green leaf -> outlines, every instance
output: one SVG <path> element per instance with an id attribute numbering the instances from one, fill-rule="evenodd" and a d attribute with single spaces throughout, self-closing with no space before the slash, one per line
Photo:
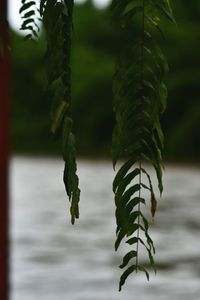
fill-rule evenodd
<path id="1" fill-rule="evenodd" d="M 63 148 L 62 150 L 63 154 L 63 158 L 66 162 L 68 155 L 68 150 L 69 152 L 68 146 L 69 140 L 68 142 L 70 131 L 71 133 L 72 127 L 72 123 L 73 125 L 72 119 L 66 116 L 63 123 L 63 129 L 62 144 Z"/>
<path id="2" fill-rule="evenodd" d="M 147 239 L 147 242 L 150 248 L 150 252 L 152 249 L 154 254 L 155 254 L 155 248 L 153 242 L 153 241 L 149 235 L 146 229 L 145 231 L 145 235 Z"/>
<path id="3" fill-rule="evenodd" d="M 156 5 L 166 17 L 167 18 L 173 23 L 176 23 L 175 19 L 173 15 L 172 10 L 170 5 L 169 0 L 156 0 Z"/>
<path id="4" fill-rule="evenodd" d="M 79 207 L 78 205 L 80 197 L 80 190 L 78 187 L 73 193 L 72 203 L 70 208 L 71 218 L 71 222 L 73 226 L 75 222 L 76 221 L 74 220 L 79 218 Z"/>
<path id="5" fill-rule="evenodd" d="M 32 34 L 27 34 L 24 39 L 25 40 L 33 39 L 32 38 Z"/>
<path id="6" fill-rule="evenodd" d="M 55 133 L 58 128 L 59 127 L 61 123 L 67 108 L 67 103 L 65 101 L 61 101 L 55 112 L 54 118 L 52 122 L 51 128 L 51 132 L 54 133 Z"/>
<path id="7" fill-rule="evenodd" d="M 134 238 L 131 238 L 125 242 L 128 243 L 130 245 L 132 245 L 139 242 L 148 250 L 148 248 L 142 239 L 137 237 L 132 237 Z"/>
<path id="8" fill-rule="evenodd" d="M 45 3 L 46 5 L 47 0 L 40 0 L 40 15 L 43 16 L 43 12 L 45 8 Z"/>
<path id="9" fill-rule="evenodd" d="M 34 19 L 32 18 L 28 19 L 27 19 L 23 22 L 22 27 L 25 27 L 29 24 L 34 22 Z"/>
<path id="10" fill-rule="evenodd" d="M 144 216 L 143 213 L 141 216 L 144 224 L 145 230 L 148 231 L 149 225 L 148 221 L 147 220 Z"/>
<path id="11" fill-rule="evenodd" d="M 165 39 L 164 34 L 163 33 L 159 25 L 158 26 L 157 18 L 154 18 L 150 16 L 147 15 L 145 16 L 148 22 L 156 28 L 156 31 L 157 29 L 163 39 L 164 41 Z"/>
<path id="12" fill-rule="evenodd" d="M 134 207 L 140 203 L 145 204 L 145 199 L 143 198 L 137 197 L 135 197 L 129 201 L 126 206 L 126 210 L 130 213 Z"/>
<path id="13" fill-rule="evenodd" d="M 147 171 L 143 168 L 141 168 L 141 171 L 146 175 L 149 182 L 149 188 L 151 192 L 152 194 L 153 192 L 153 188 L 150 176 Z"/>
<path id="14" fill-rule="evenodd" d="M 168 73 L 169 69 L 168 63 L 161 49 L 155 41 L 152 41 L 152 46 L 154 47 L 155 55 L 156 55 L 159 62 L 160 66 L 163 70 L 163 75 L 166 75 Z"/>
<path id="15" fill-rule="evenodd" d="M 132 222 L 131 218 L 129 218 L 129 225 L 127 233 L 127 237 L 130 236 L 136 231 L 140 228 L 140 225 L 136 223 L 134 225 Z"/>
<path id="16" fill-rule="evenodd" d="M 124 284 L 128 276 L 135 271 L 136 271 L 136 267 L 137 266 L 133 265 L 128 268 L 127 269 L 122 275 L 120 279 L 119 286 L 119 291 L 121 291 L 122 287 Z"/>
<path id="17" fill-rule="evenodd" d="M 135 160 L 133 159 L 129 159 L 126 163 L 122 165 L 122 166 L 117 173 L 113 182 L 113 191 L 115 192 L 117 188 L 117 187 L 121 182 L 123 178 L 127 173 L 130 168 L 132 167 L 135 162 Z"/>
<path id="18" fill-rule="evenodd" d="M 144 153 L 142 153 L 142 157 L 146 160 L 150 162 L 154 167 L 156 172 L 158 183 L 158 187 L 160 191 L 161 195 L 163 190 L 162 177 L 162 172 L 160 164 L 160 161 L 157 161 L 154 156 L 155 156 L 151 149 L 149 147 L 150 152 L 149 155 L 150 153 L 149 157 L 147 151 L 144 155 Z M 144 144 L 148 147 L 148 146 L 145 142 Z M 143 184 L 142 186 L 144 186 Z"/>
<path id="19" fill-rule="evenodd" d="M 132 245 L 136 243 L 138 243 L 139 239 L 140 238 L 135 237 L 131 238 L 125 242 L 128 243 L 130 245 Z"/>
<path id="20" fill-rule="evenodd" d="M 131 223 L 134 223 L 136 219 L 140 217 L 141 216 L 141 212 L 139 211 L 135 211 L 131 213 L 130 216 Z"/>
<path id="21" fill-rule="evenodd" d="M 152 190 L 147 186 L 145 184 L 141 183 L 141 186 L 146 189 L 150 191 Z"/>
<path id="22" fill-rule="evenodd" d="M 23 15 L 22 18 L 30 18 L 30 17 L 35 15 L 35 12 L 36 11 L 32 10 L 28 12 Z"/>
<path id="23" fill-rule="evenodd" d="M 150 250 L 148 250 L 149 259 L 151 266 L 153 269 L 156 274 L 156 268 L 153 256 L 152 255 Z"/>
<path id="24" fill-rule="evenodd" d="M 158 89 L 159 97 L 161 105 L 161 113 L 165 111 L 167 103 L 167 98 L 168 94 L 166 84 L 165 86 L 164 82 L 161 82 L 159 85 Z"/>
<path id="25" fill-rule="evenodd" d="M 134 178 L 140 174 L 140 169 L 138 168 L 136 168 L 122 179 L 117 189 L 116 193 L 116 197 L 121 197 L 127 187 Z"/>
<path id="26" fill-rule="evenodd" d="M 160 124 L 160 122 L 157 116 L 156 116 L 154 120 L 154 127 L 156 131 L 158 142 L 160 144 L 160 148 L 162 149 L 164 145 L 164 137 Z"/>
<path id="27" fill-rule="evenodd" d="M 75 221 L 75 219 L 79 217 L 78 204 L 80 196 L 80 190 L 78 186 L 79 184 L 79 180 L 77 175 L 76 174 L 77 167 L 76 166 L 76 161 L 75 157 L 76 152 L 75 147 L 75 140 L 74 135 L 70 132 L 69 136 L 68 137 L 68 144 L 67 146 L 68 150 L 66 154 L 65 166 L 64 170 L 64 174 L 63 178 L 66 190 L 68 196 L 71 201 L 71 210 L 70 208 L 71 216 L 71 221 L 73 225 Z"/>
<path id="28" fill-rule="evenodd" d="M 127 265 L 131 259 L 137 256 L 137 252 L 132 250 L 133 251 L 128 252 L 124 257 L 123 259 L 123 263 L 118 267 L 123 268 L 126 266 L 127 266 Z"/>
<path id="29" fill-rule="evenodd" d="M 120 197 L 119 195 L 119 199 L 116 195 L 116 202 L 117 202 L 121 201 L 125 205 L 136 192 L 138 192 L 141 188 L 140 184 L 136 184 L 132 186 L 122 195 L 124 196 Z"/>
<path id="30" fill-rule="evenodd" d="M 143 266 L 139 265 L 138 268 L 140 271 L 144 272 L 148 281 L 149 281 L 149 273 L 148 272 Z"/>
<path id="31" fill-rule="evenodd" d="M 20 15 L 24 10 L 26 10 L 32 6 L 37 4 L 36 3 L 35 1 L 31 1 L 29 2 L 28 2 L 22 5 L 19 11 Z"/>
<path id="32" fill-rule="evenodd" d="M 146 80 L 143 80 L 143 86 L 149 88 L 150 89 L 154 92 L 155 92 L 155 88 L 151 82 Z"/>
<path id="33" fill-rule="evenodd" d="M 115 242 L 115 250 L 116 252 L 123 238 L 125 237 L 126 233 L 122 230 L 120 230 L 118 234 L 117 238 Z"/>

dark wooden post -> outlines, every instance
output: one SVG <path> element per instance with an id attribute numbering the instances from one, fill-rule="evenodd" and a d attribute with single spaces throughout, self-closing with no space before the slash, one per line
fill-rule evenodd
<path id="1" fill-rule="evenodd" d="M 6 45 L 8 40 L 7 37 L 7 26 L 5 21 L 7 14 L 7 0 L 0 0 L 0 11 L 1 15 L 0 24 L 0 34 L 1 44 L 3 44 L 4 51 L 0 55 L 0 300 L 9 300 L 8 268 L 8 257 L 9 249 L 8 244 L 9 240 L 8 235 L 8 178 L 9 140 L 9 56 Z"/>

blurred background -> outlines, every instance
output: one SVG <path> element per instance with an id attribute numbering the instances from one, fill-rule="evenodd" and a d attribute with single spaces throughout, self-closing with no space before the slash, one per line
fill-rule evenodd
<path id="1" fill-rule="evenodd" d="M 110 19 L 108 1 L 84 2 L 75 4 L 72 60 L 73 114 L 79 161 L 79 172 L 82 192 L 81 203 L 81 219 L 73 229 L 69 223 L 68 205 L 62 182 L 62 164 L 59 138 L 50 134 L 51 110 L 51 100 L 45 90 L 45 41 L 42 34 L 37 42 L 28 41 L 24 42 L 22 35 L 13 27 L 11 32 L 12 48 L 12 111 L 11 144 L 13 156 L 11 163 L 11 243 L 12 247 L 11 278 L 12 300 L 55 300 L 59 299 L 74 300 L 115 300 L 119 299 L 162 300 L 199 300 L 200 290 L 199 236 L 200 222 L 199 188 L 200 176 L 199 165 L 200 157 L 200 0 L 171 0 L 178 26 L 165 25 L 166 40 L 162 43 L 171 68 L 166 82 L 169 90 L 168 107 L 162 118 L 163 129 L 165 134 L 165 154 L 166 170 L 164 178 L 165 190 L 163 197 L 160 201 L 158 215 L 152 226 L 152 235 L 158 250 L 156 258 L 158 269 L 157 277 L 153 275 L 149 284 L 143 277 L 138 276 L 129 280 L 127 286 L 121 294 L 117 293 L 117 286 L 120 273 L 117 269 L 124 249 L 115 254 L 113 249 L 115 226 L 113 196 L 111 192 L 111 185 L 114 174 L 110 161 L 110 151 L 112 131 L 114 124 L 114 118 L 112 108 L 112 77 L 119 40 Z M 9 20 L 14 24 L 12 13 Z"/>

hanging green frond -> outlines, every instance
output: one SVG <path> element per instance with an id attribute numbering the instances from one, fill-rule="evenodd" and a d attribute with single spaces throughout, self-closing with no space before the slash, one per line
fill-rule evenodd
<path id="1" fill-rule="evenodd" d="M 124 256 L 123 261 L 119 268 L 125 268 L 130 262 L 135 262 L 125 270 L 120 279 L 119 289 L 120 291 L 127 278 L 131 273 L 141 271 L 145 273 L 148 280 L 149 278 L 148 271 L 140 264 L 139 255 L 139 251 L 140 245 L 146 249 L 151 267 L 155 270 L 154 257 L 155 250 L 153 242 L 149 235 L 149 223 L 143 212 L 142 206 L 145 202 L 143 195 L 143 189 L 147 189 L 150 193 L 152 218 L 155 215 L 157 203 L 153 189 L 151 178 L 143 166 L 144 161 L 148 162 L 154 167 L 157 177 L 160 194 L 163 190 L 162 179 L 162 167 L 163 135 L 160 123 L 160 114 L 166 109 L 167 89 L 164 83 L 165 77 L 168 71 L 168 65 L 165 57 L 159 45 L 157 31 L 164 37 L 163 31 L 159 24 L 161 19 L 165 17 L 172 22 L 175 22 L 171 8 L 168 0 L 113 0 L 111 8 L 113 17 L 121 34 L 124 38 L 120 55 L 117 61 L 113 82 L 114 104 L 113 104 L 116 117 L 116 125 L 113 133 L 112 150 L 113 165 L 115 166 L 119 159 L 126 159 L 126 161 L 117 173 L 113 183 L 113 190 L 115 194 L 117 232 L 117 237 L 115 245 L 116 251 L 122 241 L 128 237 L 127 243 L 134 248 Z M 144 182 L 145 176 L 149 184 L 147 186 Z"/>
<path id="2" fill-rule="evenodd" d="M 48 84 L 48 88 L 51 92 L 52 98 L 52 121 L 51 130 L 53 134 L 60 129 L 62 132 L 62 143 L 63 145 L 62 150 L 65 163 L 64 174 L 63 178 L 67 194 L 71 203 L 71 209 L 70 207 L 72 225 L 73 223 L 74 225 L 75 219 L 79 218 L 79 210 L 78 206 L 80 194 L 79 183 L 78 177 L 76 173 L 77 168 L 76 165 L 76 157 L 75 138 L 72 132 L 73 127 L 71 105 L 71 73 L 70 64 L 71 42 L 72 25 L 73 5 L 73 0 L 58 1 L 56 0 L 40 0 L 40 14 L 45 28 L 47 44 L 46 63 Z"/>
<path id="3" fill-rule="evenodd" d="M 74 0 L 34 0 L 21 0 L 22 4 L 19 12 L 24 20 L 21 29 L 29 32 L 25 38 L 37 38 L 39 29 L 38 24 L 38 20 L 42 21 L 45 29 L 47 45 L 46 62 L 48 89 L 52 97 L 52 119 L 51 130 L 53 134 L 59 130 L 62 131 L 63 153 L 63 158 L 65 162 L 64 176 L 63 177 L 67 194 L 71 203 L 71 221 L 74 225 L 75 219 L 79 217 L 79 211 L 78 206 L 80 194 L 78 178 L 76 174 L 76 161 L 75 138 L 72 132 L 71 101 L 71 72 L 70 65 L 71 43 L 72 23 Z"/>
<path id="4" fill-rule="evenodd" d="M 71 203 L 71 209 L 70 207 L 72 225 L 73 223 L 74 225 L 75 219 L 79 218 L 79 210 L 78 206 L 80 193 L 78 176 L 76 174 L 76 157 L 75 138 L 72 131 L 71 102 L 71 71 L 70 66 L 71 44 L 72 23 L 73 7 L 73 0 L 58 1 L 54 0 L 40 1 L 40 12 L 46 32 L 47 44 L 47 53 L 46 57 L 47 61 L 47 72 L 49 89 L 51 92 L 53 100 L 52 103 L 52 124 L 51 129 L 53 133 L 62 128 L 63 154 L 63 158 L 65 162 L 64 176 L 63 177 L 67 194 Z"/>

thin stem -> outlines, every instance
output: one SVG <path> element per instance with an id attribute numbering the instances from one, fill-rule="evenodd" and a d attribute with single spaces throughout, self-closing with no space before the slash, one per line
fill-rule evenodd
<path id="1" fill-rule="evenodd" d="M 138 253 L 139 249 L 139 239 L 140 229 L 138 226 L 137 235 L 137 240 L 138 238 L 136 248 L 137 255 L 136 258 L 136 273 L 138 268 L 139 262 L 139 257 Z M 141 186 L 142 178 L 141 169 L 142 167 L 141 162 L 141 158 L 139 161 L 139 167 L 140 171 L 139 176 L 139 183 L 140 187 L 139 192 L 139 196 L 137 197 L 141 198 Z M 139 213 L 141 210 L 141 205 L 139 201 L 138 208 Z M 138 216 L 138 225 L 140 225 L 140 216 Z"/>
<path id="2" fill-rule="evenodd" d="M 142 29 L 141 36 L 142 34 L 141 51 L 141 63 L 140 67 L 141 69 L 141 87 L 143 87 L 144 67 L 144 39 L 145 21 L 145 0 L 143 0 L 143 4 L 142 5 L 143 9 L 142 16 Z M 140 227 L 138 226 L 137 235 L 137 241 L 136 250 L 137 254 L 136 259 L 136 271 L 137 273 L 139 262 L 139 257 L 138 253 L 139 249 L 139 241 Z M 139 183 L 140 187 L 139 192 L 139 196 L 138 194 L 139 200 L 141 197 L 141 192 L 142 174 L 142 170 L 141 172 L 142 166 L 141 158 L 140 156 L 139 163 L 139 171 L 140 169 L 139 178 Z M 141 210 L 141 205 L 139 201 L 138 208 L 139 213 Z M 138 224 L 139 226 L 140 224 L 140 214 L 138 217 Z M 141 101 L 142 103 L 142 99 L 141 97 Z"/>

